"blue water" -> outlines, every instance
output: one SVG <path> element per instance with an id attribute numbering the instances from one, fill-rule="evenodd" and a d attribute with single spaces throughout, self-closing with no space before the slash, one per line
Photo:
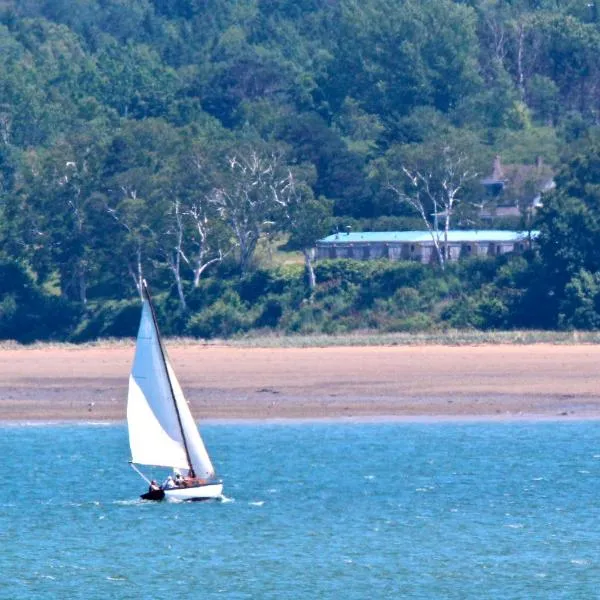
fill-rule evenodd
<path id="1" fill-rule="evenodd" d="M 572 423 L 405 424 L 400 423 L 207 424 L 201 429 L 231 500 L 223 503 L 145 503 L 136 498 L 146 485 L 128 466 L 128 441 L 122 425 L 0 426 L 3 485 L 0 492 L 0 599 L 45 598 L 329 598 L 352 599 L 379 598 L 475 599 L 490 598 L 600 598 L 600 422 Z"/>

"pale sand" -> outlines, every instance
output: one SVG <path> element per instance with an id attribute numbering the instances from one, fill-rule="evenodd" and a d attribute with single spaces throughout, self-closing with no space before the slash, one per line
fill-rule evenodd
<path id="1" fill-rule="evenodd" d="M 205 345 L 171 345 L 167 343 L 171 360 L 196 419 L 249 419 L 370 417 L 422 418 L 600 418 L 600 345 L 531 345 L 364 347 L 337 347 L 301 349 L 245 348 Z M 107 347 L 21 347 L 0 350 L 0 420 L 125 420 L 127 385 L 133 350 L 132 345 Z"/>

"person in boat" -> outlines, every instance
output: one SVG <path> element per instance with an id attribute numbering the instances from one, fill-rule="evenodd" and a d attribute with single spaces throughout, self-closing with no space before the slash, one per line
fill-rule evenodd
<path id="1" fill-rule="evenodd" d="M 149 488 L 149 492 L 157 491 L 160 490 L 160 487 L 156 481 L 157 480 L 152 480 L 150 483 Z"/>
<path id="2" fill-rule="evenodd" d="M 194 487 L 197 481 L 195 474 L 193 470 L 190 470 L 187 475 L 183 480 L 183 485 L 186 487 Z"/>
<path id="3" fill-rule="evenodd" d="M 176 487 L 182 487 L 184 483 L 183 479 L 180 473 L 176 473 L 175 478 L 175 483 Z"/>
<path id="4" fill-rule="evenodd" d="M 166 480 L 164 487 L 166 489 L 171 489 L 177 487 L 178 487 L 176 483 L 171 475 L 169 475 Z"/>

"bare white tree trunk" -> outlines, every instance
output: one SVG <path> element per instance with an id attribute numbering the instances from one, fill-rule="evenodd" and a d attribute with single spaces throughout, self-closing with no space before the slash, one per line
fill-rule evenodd
<path id="1" fill-rule="evenodd" d="M 246 155 L 235 155 L 229 158 L 231 181 L 230 185 L 215 189 L 210 200 L 217 208 L 220 215 L 229 225 L 234 235 L 239 252 L 239 261 L 242 274 L 248 271 L 259 239 L 271 222 L 268 217 L 272 211 L 285 205 L 284 195 L 289 182 L 287 176 L 281 174 L 280 160 L 277 155 L 263 156 L 253 151 Z"/>
<path id="2" fill-rule="evenodd" d="M 12 123 L 12 119 L 11 115 L 7 112 L 0 112 L 0 138 L 5 145 L 10 145 Z"/>
<path id="3" fill-rule="evenodd" d="M 78 267 L 78 282 L 79 294 L 80 302 L 85 306 L 87 303 L 87 282 L 86 278 L 85 267 L 82 262 Z"/>
<path id="4" fill-rule="evenodd" d="M 184 231 L 184 226 L 180 207 L 180 203 L 178 199 L 173 199 L 172 204 L 173 215 L 172 227 L 167 230 L 160 238 L 159 244 L 166 261 L 175 281 L 181 310 L 187 311 L 187 305 L 183 288 L 183 284 L 181 274 L 181 259 L 185 256 L 183 251 Z M 173 246 L 170 245 L 173 239 Z"/>
<path id="5" fill-rule="evenodd" d="M 491 33 L 494 52 L 494 58 L 502 65 L 506 56 L 506 36 L 505 27 L 502 19 L 496 14 L 488 13 L 483 16 L 483 21 Z"/>
<path id="6" fill-rule="evenodd" d="M 229 252 L 224 254 L 219 250 L 219 256 L 216 257 L 206 262 L 202 262 L 200 255 L 194 268 L 194 277 L 193 282 L 194 288 L 200 287 L 199 285 L 202 273 L 211 265 L 218 262 L 222 261 Z"/>
<path id="7" fill-rule="evenodd" d="M 143 279 L 142 256 L 141 247 L 138 245 L 136 253 L 136 262 L 134 267 L 128 260 L 127 265 L 128 271 L 133 280 L 135 286 L 137 290 L 141 300 L 143 301 L 143 294 L 142 285 Z"/>
<path id="8" fill-rule="evenodd" d="M 400 201 L 409 205 L 418 212 L 425 226 L 431 237 L 441 269 L 445 269 L 445 256 L 440 244 L 439 232 L 437 227 L 438 217 L 437 202 L 435 198 L 433 199 L 434 219 L 434 224 L 428 217 L 426 207 L 423 197 L 423 193 L 420 188 L 420 183 L 426 190 L 430 187 L 428 177 L 418 172 L 413 174 L 404 167 L 402 169 L 414 188 L 413 194 L 406 194 L 399 188 L 389 183 L 390 189 L 395 192 Z M 429 199 L 431 194 L 426 194 Z"/>
<path id="9" fill-rule="evenodd" d="M 524 46 L 526 29 L 524 23 L 519 23 L 517 29 L 517 75 L 518 79 L 517 83 L 521 98 L 522 101 L 525 101 L 525 77 L 523 63 Z"/>
<path id="10" fill-rule="evenodd" d="M 448 235 L 451 228 L 452 219 L 459 194 L 466 182 L 476 177 L 476 173 L 471 171 L 466 165 L 467 157 L 461 154 L 454 155 L 451 147 L 445 147 L 439 159 L 441 163 L 437 165 L 435 169 L 410 171 L 405 165 L 401 168 L 409 183 L 410 192 L 406 193 L 405 188 L 389 184 L 390 189 L 394 191 L 400 201 L 409 205 L 419 214 L 431 237 L 441 268 L 445 269 L 446 262 L 449 258 L 449 246 Z M 444 219 L 443 236 L 441 240 L 438 225 L 438 219 L 441 214 Z M 433 207 L 433 224 L 428 214 L 428 206 Z"/>
<path id="11" fill-rule="evenodd" d="M 80 169 L 76 162 L 68 161 L 65 165 L 65 170 L 59 181 L 59 186 L 65 186 L 70 191 L 67 201 L 67 208 L 71 213 L 73 217 L 74 227 L 73 236 L 78 239 L 83 239 L 85 235 L 85 218 L 84 205 L 85 201 L 82 197 L 82 189 L 80 183 L 80 177 L 85 174 L 85 165 Z M 87 263 L 83 254 L 75 257 L 73 265 L 73 270 L 70 278 L 71 282 L 70 286 L 73 292 L 77 294 L 81 303 L 85 306 L 87 303 L 87 280 L 86 275 L 87 267 Z"/>
<path id="12" fill-rule="evenodd" d="M 313 264 L 313 249 L 303 249 L 303 253 L 305 260 L 305 266 L 308 278 L 309 288 L 312 296 L 312 294 L 316 286 L 316 277 Z"/>
<path id="13" fill-rule="evenodd" d="M 116 222 L 116 223 L 126 231 L 130 240 L 133 245 L 133 265 L 131 258 L 126 258 L 127 270 L 133 281 L 142 302 L 143 298 L 142 284 L 144 276 L 143 269 L 143 244 L 139 226 L 135 227 L 127 222 L 125 218 L 120 215 L 117 210 L 105 204 L 105 210 Z M 122 188 L 124 194 L 134 200 L 138 197 L 135 189 Z"/>

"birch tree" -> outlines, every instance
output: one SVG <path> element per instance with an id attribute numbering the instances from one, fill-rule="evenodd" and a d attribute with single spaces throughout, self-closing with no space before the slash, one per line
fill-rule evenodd
<path id="1" fill-rule="evenodd" d="M 242 274 L 248 271 L 259 239 L 287 203 L 286 196 L 291 190 L 290 174 L 283 163 L 280 155 L 276 153 L 262 154 L 256 150 L 251 150 L 245 153 L 237 152 L 232 154 L 227 158 L 228 170 L 228 178 L 222 186 L 215 187 L 211 195 L 211 202 L 217 209 L 219 215 L 231 228 L 239 253 L 239 263 Z"/>
<path id="2" fill-rule="evenodd" d="M 441 141 L 429 145 L 419 157 L 413 157 L 412 162 L 407 152 L 406 162 L 402 161 L 395 179 L 387 183 L 399 202 L 407 205 L 419 215 L 432 240 L 440 266 L 444 269 L 448 257 L 448 234 L 454 221 L 456 211 L 466 186 L 478 176 L 471 155 L 463 148 Z"/>
<path id="3" fill-rule="evenodd" d="M 120 230 L 120 235 L 117 242 L 119 249 L 118 255 L 131 279 L 141 299 L 143 300 L 142 287 L 142 281 L 144 277 L 144 263 L 150 253 L 149 248 L 152 242 L 151 230 L 145 219 L 146 205 L 138 195 L 137 188 L 124 185 L 120 188 L 121 196 L 116 206 L 112 206 L 107 202 L 104 207 L 107 213 L 117 225 Z"/>
<path id="4" fill-rule="evenodd" d="M 111 143 L 111 149 L 105 164 L 107 193 L 106 211 L 117 225 L 120 235 L 116 241 L 120 246 L 119 258 L 125 265 L 127 271 L 141 296 L 141 281 L 150 267 L 159 264 L 165 265 L 173 277 L 182 307 L 185 308 L 181 270 L 181 261 L 184 233 L 179 195 L 178 169 L 181 144 L 177 131 L 162 121 L 149 119 L 141 122 L 129 123 Z"/>
<path id="5" fill-rule="evenodd" d="M 172 195 L 168 202 L 167 218 L 165 231 L 161 231 L 161 224 L 158 224 L 157 229 L 154 233 L 157 243 L 159 253 L 165 261 L 174 279 L 177 291 L 180 307 L 183 311 L 187 311 L 187 305 L 183 285 L 181 269 L 182 263 L 182 259 L 185 259 L 184 245 L 185 239 L 185 232 L 184 217 L 182 213 L 181 203 L 177 195 Z"/>
<path id="6" fill-rule="evenodd" d="M 281 198 L 285 209 L 286 229 L 290 232 L 289 247 L 299 249 L 304 257 L 307 279 L 311 296 L 316 286 L 316 277 L 313 263 L 315 242 L 328 233 L 332 213 L 333 203 L 323 197 L 315 198 L 310 187 L 304 183 L 297 181 L 290 171 L 289 184 L 285 196 Z"/>
<path id="7" fill-rule="evenodd" d="M 187 265 L 193 270 L 193 288 L 199 287 L 201 277 L 205 270 L 212 265 L 221 261 L 232 252 L 233 247 L 228 234 L 224 229 L 224 223 L 215 216 L 210 214 L 209 198 L 203 198 L 196 201 L 186 209 L 186 215 L 190 225 L 189 243 L 190 249 L 189 254 L 183 257 Z"/>
<path id="8" fill-rule="evenodd" d="M 187 179 L 184 205 L 182 209 L 187 227 L 187 237 L 186 252 L 182 256 L 185 263 L 193 272 L 193 288 L 199 287 L 201 277 L 207 268 L 221 261 L 233 251 L 235 244 L 225 221 L 219 213 L 220 211 L 218 203 L 214 202 L 215 179 L 214 166 L 201 149 L 195 147 L 183 163 L 186 170 L 183 179 Z"/>
<path id="9" fill-rule="evenodd" d="M 92 250 L 95 232 L 90 222 L 90 214 L 97 182 L 95 159 L 89 150 L 85 151 L 75 143 L 64 142 L 44 154 L 32 154 L 28 157 L 26 179 L 28 229 L 30 229 L 29 243 L 36 247 L 42 247 L 45 254 L 57 266 L 60 277 L 61 296 L 78 301 L 84 306 L 87 302 L 88 277 L 94 257 Z"/>

